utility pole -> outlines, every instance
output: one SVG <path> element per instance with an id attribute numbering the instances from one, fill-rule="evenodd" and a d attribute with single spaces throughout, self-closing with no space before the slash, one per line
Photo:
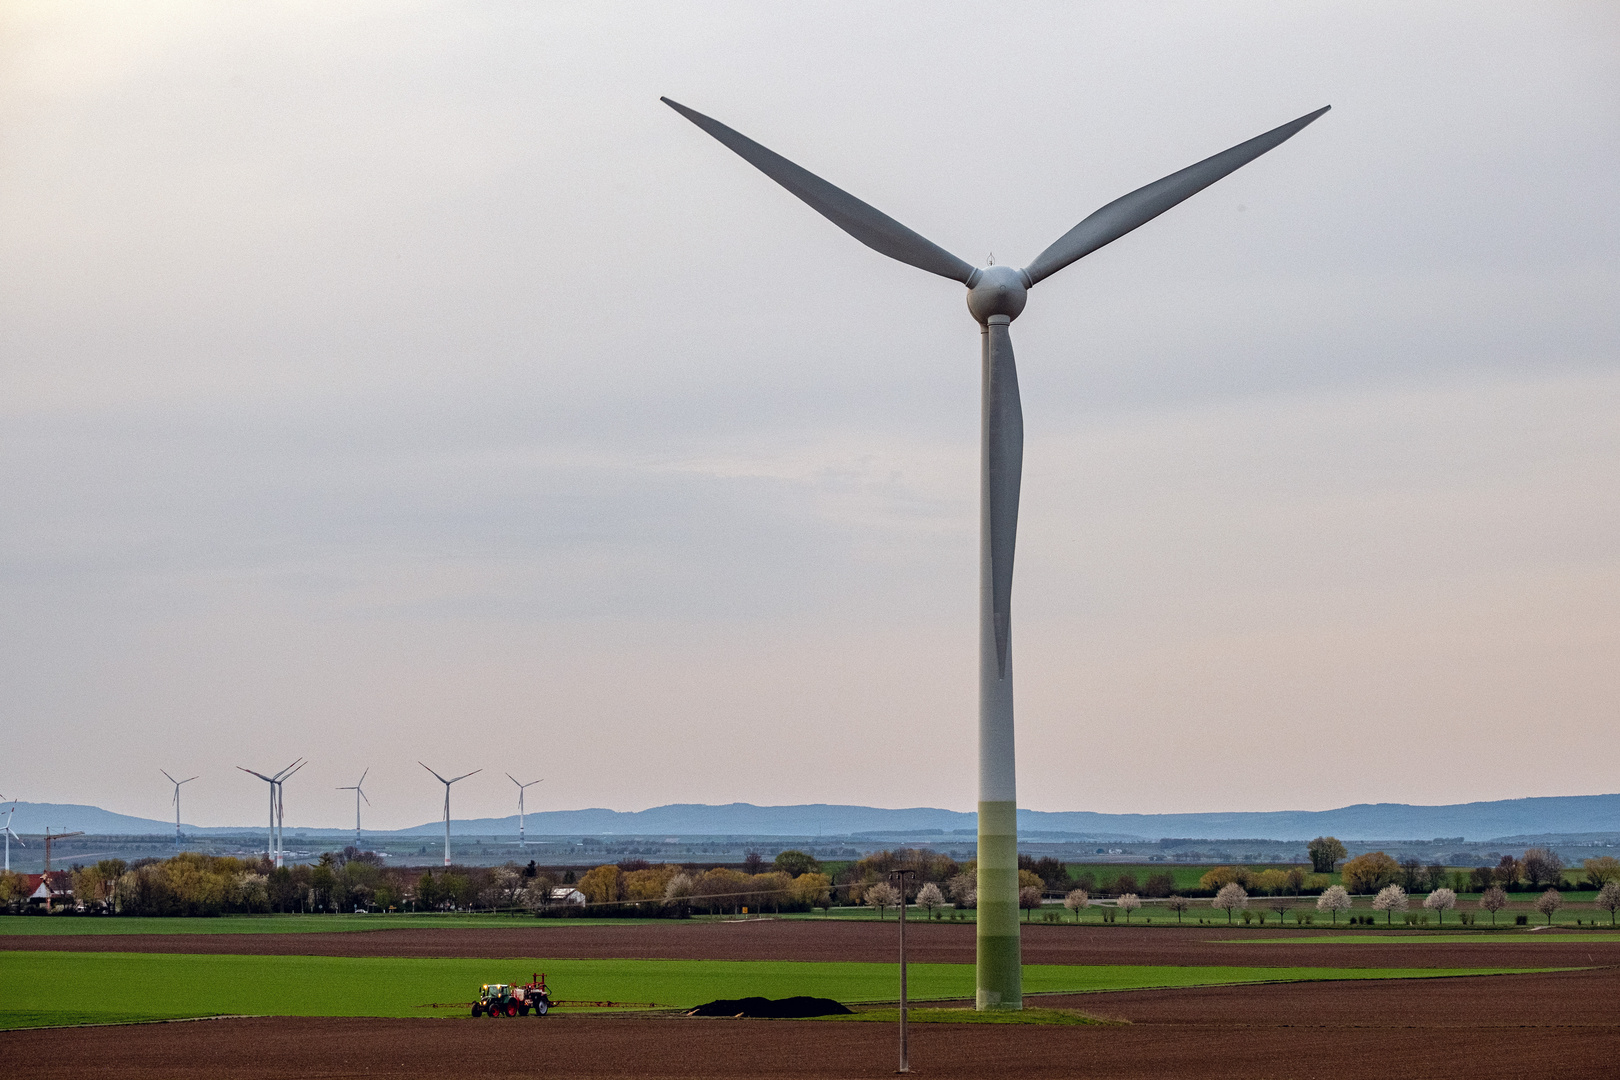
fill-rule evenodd
<path id="1" fill-rule="evenodd" d="M 916 874 L 916 870 L 904 869 L 891 872 L 891 877 L 898 878 L 900 895 L 899 912 L 900 977 L 899 982 L 899 1066 L 896 1073 L 909 1073 L 907 1014 L 908 1008 L 906 935 L 907 875 Z"/>

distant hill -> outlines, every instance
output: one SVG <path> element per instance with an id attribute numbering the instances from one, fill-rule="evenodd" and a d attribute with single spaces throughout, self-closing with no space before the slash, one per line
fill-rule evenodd
<path id="1" fill-rule="evenodd" d="M 1030 837 L 1047 836 L 1090 841 L 1139 841 L 1175 837 L 1217 840 L 1253 839 L 1300 841 L 1325 834 L 1356 841 L 1384 841 L 1459 837 L 1469 841 L 1554 834 L 1620 833 L 1620 794 L 1531 798 L 1436 806 L 1388 803 L 1355 805 L 1326 811 L 1161 814 L 1019 811 L 1020 832 Z M 674 804 L 631 812 L 596 808 L 527 814 L 529 835 L 740 836 L 832 837 L 871 834 L 922 839 L 932 834 L 961 839 L 974 835 L 976 814 L 928 807 L 893 809 L 827 804 L 772 806 L 735 803 L 722 805 Z M 160 835 L 172 832 L 173 823 L 119 814 L 85 805 L 19 803 L 13 828 L 24 834 L 78 829 L 97 834 Z M 452 821 L 452 832 L 460 836 L 516 833 L 517 817 L 510 817 Z M 257 832 L 262 826 L 186 827 L 188 835 Z M 437 821 L 383 835 L 434 835 L 444 828 Z M 297 826 L 298 833 L 342 835 L 347 829 Z"/>

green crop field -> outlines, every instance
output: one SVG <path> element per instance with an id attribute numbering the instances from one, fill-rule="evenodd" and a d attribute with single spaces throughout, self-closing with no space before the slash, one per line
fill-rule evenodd
<path id="1" fill-rule="evenodd" d="M 0 916 L 0 935 L 111 934 L 235 934 L 351 932 L 390 929 L 480 929 L 583 925 L 625 925 L 626 919 L 538 919 L 531 915 L 494 914 L 398 913 L 366 915 L 288 914 L 264 915 L 230 915 L 209 917 Z M 632 920 L 675 925 L 671 920 Z"/>
<path id="2" fill-rule="evenodd" d="M 0 1029 L 225 1015 L 414 1017 L 463 1015 L 481 982 L 525 980 L 531 971 L 545 971 L 555 1000 L 611 1001 L 646 1007 L 684 1008 L 722 997 L 816 995 L 851 1003 L 893 1000 L 897 995 L 897 965 L 853 962 L 758 962 L 659 960 L 436 959 L 0 951 Z M 1223 967 L 1028 965 L 1024 970 L 1025 993 L 1082 992 L 1263 982 L 1412 978 L 1515 973 L 1526 969 Z M 909 969 L 912 996 L 919 1000 L 971 998 L 975 969 L 969 964 L 914 964 Z"/>

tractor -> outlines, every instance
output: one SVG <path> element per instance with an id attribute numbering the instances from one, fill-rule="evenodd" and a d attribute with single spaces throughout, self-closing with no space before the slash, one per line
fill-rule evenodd
<path id="1" fill-rule="evenodd" d="M 551 1003 L 543 974 L 535 974 L 530 983 L 521 985 L 505 984 L 485 984 L 481 987 L 479 997 L 471 1006 L 471 1016 L 515 1017 L 532 1013 L 537 1016 L 545 1016 L 549 1011 Z"/>

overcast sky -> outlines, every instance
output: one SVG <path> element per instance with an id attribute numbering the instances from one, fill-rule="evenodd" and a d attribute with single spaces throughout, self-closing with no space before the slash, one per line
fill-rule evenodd
<path id="1" fill-rule="evenodd" d="M 1364 801 L 1447 802 L 1620 789 L 1620 9 L 1609 3 L 543 4 L 539 3 L 75 4 L 13 2 L 0 7 L 0 793 L 160 817 L 170 810 L 161 768 L 191 776 L 185 817 L 200 824 L 257 823 L 264 791 L 238 771 L 312 759 L 286 792 L 291 821 L 341 825 L 363 768 L 378 828 L 432 820 L 441 791 L 416 763 L 482 774 L 456 787 L 457 817 L 515 812 L 508 771 L 531 780 L 530 809 L 742 801 L 974 807 L 979 339 L 959 287 L 864 249 L 657 101 L 664 93 L 742 130 L 969 260 L 1022 264 L 1101 203 L 1324 104 L 1334 110 L 1283 147 L 1038 287 L 1014 328 L 1028 432 L 1015 599 L 1020 805 L 1049 811 L 1311 810 Z"/>

